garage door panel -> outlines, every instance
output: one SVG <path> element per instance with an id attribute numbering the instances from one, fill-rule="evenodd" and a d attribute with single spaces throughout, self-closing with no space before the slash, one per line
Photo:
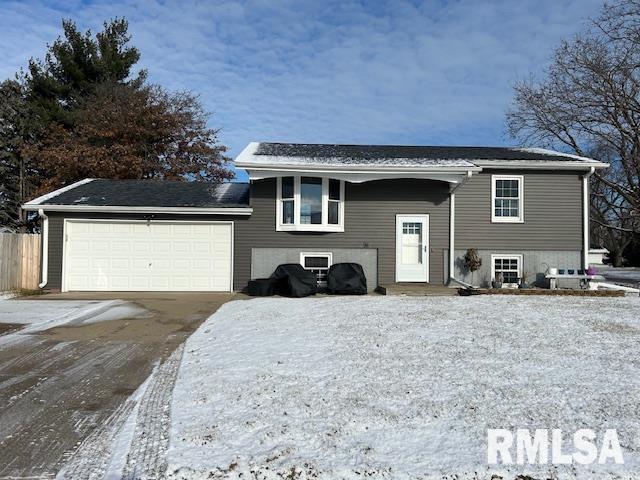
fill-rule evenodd
<path id="1" fill-rule="evenodd" d="M 191 268 L 195 271 L 208 271 L 213 269 L 214 267 L 213 263 L 210 258 L 202 258 L 198 259 L 195 259 L 191 261 Z"/>
<path id="2" fill-rule="evenodd" d="M 161 290 L 163 291 L 169 289 L 170 283 L 169 278 L 165 276 L 153 276 L 150 280 L 150 285 L 153 290 Z"/>
<path id="3" fill-rule="evenodd" d="M 131 251 L 131 246 L 130 242 L 118 241 L 112 241 L 111 243 L 112 251 L 115 252 L 127 253 Z"/>
<path id="4" fill-rule="evenodd" d="M 107 270 L 111 267 L 111 262 L 109 258 L 105 257 L 106 258 L 93 258 L 91 261 L 91 268 L 100 270 L 101 271 Z"/>
<path id="5" fill-rule="evenodd" d="M 78 275 L 68 280 L 68 288 L 72 290 L 76 290 L 83 289 L 88 283 L 88 277 L 79 275 Z"/>
<path id="6" fill-rule="evenodd" d="M 92 288 L 93 289 L 100 290 L 104 290 L 108 289 L 109 285 L 108 279 L 106 276 L 102 275 L 100 276 L 93 276 L 89 277 L 90 282 L 89 282 Z"/>
<path id="7" fill-rule="evenodd" d="M 168 240 L 163 240 L 165 241 L 160 240 L 153 243 L 153 252 L 160 253 L 167 253 L 171 252 L 171 242 Z"/>
<path id="8" fill-rule="evenodd" d="M 88 241 L 76 240 L 77 241 L 72 241 L 70 242 L 70 246 L 75 252 L 84 253 L 88 253 L 90 250 L 90 242 Z"/>
<path id="9" fill-rule="evenodd" d="M 130 285 L 130 280 L 128 275 L 112 275 L 110 278 L 111 282 L 111 286 L 113 290 L 125 290 L 129 289 Z"/>
<path id="10" fill-rule="evenodd" d="M 130 260 L 127 258 L 112 258 L 111 261 L 111 268 L 114 270 L 129 270 L 130 268 Z"/>
<path id="11" fill-rule="evenodd" d="M 117 235 L 127 235 L 131 233 L 132 229 L 132 225 L 129 223 L 114 223 L 112 224 L 108 224 L 106 225 L 110 225 L 110 233 Z"/>
<path id="12" fill-rule="evenodd" d="M 191 245 L 189 241 L 174 241 L 172 244 L 172 249 L 173 253 L 182 254 L 191 252 Z"/>
<path id="13" fill-rule="evenodd" d="M 162 291 L 227 291 L 231 289 L 232 224 L 179 223 L 114 222 L 67 221 L 65 225 L 65 290 L 92 290 L 135 291 L 139 290 Z"/>
<path id="14" fill-rule="evenodd" d="M 173 268 L 176 270 L 180 271 L 185 269 L 189 269 L 190 263 L 189 259 L 173 259 Z"/>
<path id="15" fill-rule="evenodd" d="M 185 290 L 189 288 L 190 284 L 190 277 L 182 276 L 175 276 L 171 277 L 171 285 L 173 289 L 178 290 Z"/>
<path id="16" fill-rule="evenodd" d="M 168 224 L 151 224 L 150 227 L 153 236 L 157 238 L 171 238 L 172 230 L 172 225 Z"/>
<path id="17" fill-rule="evenodd" d="M 165 257 L 161 258 L 154 256 L 151 261 L 153 271 L 158 271 L 162 273 L 171 271 L 172 265 L 172 259 Z"/>

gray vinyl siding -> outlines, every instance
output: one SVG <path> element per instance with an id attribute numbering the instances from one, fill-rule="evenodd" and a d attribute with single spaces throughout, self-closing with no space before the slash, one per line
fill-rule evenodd
<path id="1" fill-rule="evenodd" d="M 279 232 L 275 231 L 276 197 L 276 179 L 268 179 L 251 182 L 251 204 L 253 211 L 252 216 L 156 215 L 154 219 L 165 220 L 234 221 L 234 289 L 241 290 L 246 286 L 251 274 L 251 248 L 295 248 L 315 250 L 365 248 L 377 250 L 378 284 L 395 282 L 396 214 L 429 214 L 429 277 L 431 283 L 442 284 L 445 280 L 445 266 L 449 240 L 449 202 L 448 185 L 442 182 L 411 179 L 388 180 L 345 184 L 345 232 L 337 233 Z M 524 224 L 500 224 L 491 222 L 491 173 L 476 174 L 456 192 L 456 250 L 471 248 L 496 251 L 503 249 L 512 252 L 532 250 L 539 251 L 545 250 L 574 252 L 582 249 L 582 186 L 579 172 L 497 172 L 524 175 Z M 61 288 L 63 244 L 63 218 L 132 219 L 144 219 L 144 215 L 49 213 L 49 263 L 48 288 Z"/>
<path id="2" fill-rule="evenodd" d="M 432 283 L 442 284 L 444 280 L 442 253 L 448 246 L 449 205 L 447 184 L 440 182 L 410 179 L 373 181 L 359 184 L 345 183 L 345 232 L 337 233 L 277 232 L 275 228 L 276 202 L 276 179 L 253 181 L 251 191 L 251 202 L 254 212 L 246 222 L 238 222 L 236 226 L 236 273 L 235 282 L 236 288 L 243 288 L 250 277 L 251 247 L 274 248 L 298 248 L 323 251 L 329 248 L 375 248 L 378 252 L 378 283 L 395 282 L 396 214 L 429 214 L 430 231 L 429 240 L 429 278 Z"/>
<path id="3" fill-rule="evenodd" d="M 475 248 L 479 249 L 544 250 L 573 251 L 582 249 L 582 181 L 579 172 L 565 172 L 561 171 L 545 172 L 494 171 L 475 175 L 457 190 L 456 197 L 455 240 L 457 249 Z M 509 175 L 524 175 L 524 223 L 491 223 L 491 173 Z"/>

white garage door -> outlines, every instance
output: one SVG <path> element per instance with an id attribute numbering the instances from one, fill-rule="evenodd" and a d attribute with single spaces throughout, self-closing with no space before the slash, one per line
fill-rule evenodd
<path id="1" fill-rule="evenodd" d="M 65 223 L 65 240 L 63 290 L 74 291 L 230 291 L 232 267 L 232 223 L 151 222 L 79 221 L 68 219 Z"/>

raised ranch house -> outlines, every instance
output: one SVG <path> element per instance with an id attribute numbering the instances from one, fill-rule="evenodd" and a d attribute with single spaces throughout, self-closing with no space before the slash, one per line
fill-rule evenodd
<path id="1" fill-rule="evenodd" d="M 43 219 L 43 258 L 42 287 L 64 290 L 151 291 L 219 291 L 242 290 L 250 279 L 269 276 L 278 264 L 296 262 L 317 273 L 320 282 L 329 264 L 340 262 L 359 262 L 364 268 L 369 288 L 395 282 L 427 282 L 440 285 L 472 280 L 462 261 L 467 248 L 478 249 L 483 266 L 472 276 L 475 284 L 487 284 L 500 272 L 506 284 L 513 284 L 524 275 L 541 282 L 548 267 L 585 268 L 588 262 L 588 178 L 596 169 L 609 166 L 595 160 L 542 149 L 464 147 L 341 145 L 250 143 L 236 159 L 236 167 L 247 169 L 251 182 L 215 185 L 184 182 L 86 179 L 24 204 L 23 209 L 39 212 Z"/>

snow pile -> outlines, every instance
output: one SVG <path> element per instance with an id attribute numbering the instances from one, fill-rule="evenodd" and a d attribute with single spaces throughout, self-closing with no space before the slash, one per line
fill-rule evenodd
<path id="1" fill-rule="evenodd" d="M 140 317 L 149 314 L 146 310 L 128 302 L 120 300 L 97 301 L 63 300 L 14 300 L 3 302 L 0 307 L 0 323 L 24 324 L 28 326 L 18 331 L 0 337 L 0 344 L 7 344 L 23 339 L 28 335 L 64 325 L 78 326 L 93 323 L 120 319 Z"/>
<path id="2" fill-rule="evenodd" d="M 35 300 L 13 300 L 2 304 L 0 308 L 0 323 L 28 324 L 32 325 L 37 324 L 47 324 L 54 320 L 64 319 L 73 317 L 85 309 L 104 303 L 99 301 Z"/>
<path id="3" fill-rule="evenodd" d="M 640 396 L 640 298 L 507 297 L 486 296 L 482 297 L 378 297 L 301 299 L 260 299 L 227 303 L 188 339 L 174 392 L 168 466 L 169 478 L 362 478 L 420 478 L 447 475 L 482 479 L 496 473 L 512 477 L 517 473 L 564 478 L 607 478 L 609 474 L 631 475 L 640 470 L 640 448 L 637 441 L 637 401 Z M 626 463 L 586 466 L 487 467 L 487 428 L 561 428 L 570 435 L 579 428 L 591 428 L 601 436 L 607 428 L 617 428 Z"/>

